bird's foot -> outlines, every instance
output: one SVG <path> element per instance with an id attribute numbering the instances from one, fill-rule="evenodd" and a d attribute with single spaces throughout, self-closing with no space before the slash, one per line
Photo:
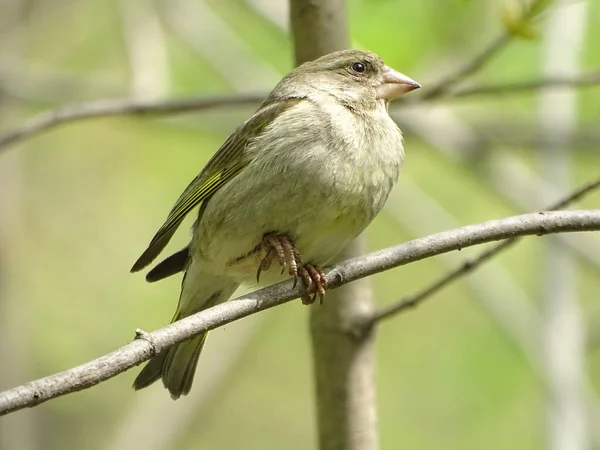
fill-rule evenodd
<path id="1" fill-rule="evenodd" d="M 270 268 L 274 260 L 277 260 L 283 274 L 286 268 L 294 280 L 293 286 L 296 287 L 298 281 L 299 275 L 303 278 L 307 291 L 301 298 L 304 305 L 313 304 L 318 295 L 322 305 L 326 287 L 326 279 L 322 270 L 317 266 L 303 263 L 302 256 L 296 247 L 295 243 L 285 235 L 277 234 L 267 234 L 263 239 L 263 245 L 268 248 L 267 254 L 260 263 L 257 272 L 257 282 L 259 282 L 261 273 Z M 314 283 L 315 288 L 315 292 L 312 297 L 308 292 Z"/>
<path id="2" fill-rule="evenodd" d="M 295 243 L 290 239 L 284 235 L 276 234 L 267 234 L 263 239 L 263 245 L 268 248 L 267 254 L 263 259 L 260 264 L 257 271 L 257 282 L 259 282 L 262 271 L 268 270 L 274 259 L 278 260 L 282 275 L 288 267 L 288 272 L 294 279 L 294 288 L 298 280 L 299 270 L 303 265 L 301 253 L 296 248 Z"/>

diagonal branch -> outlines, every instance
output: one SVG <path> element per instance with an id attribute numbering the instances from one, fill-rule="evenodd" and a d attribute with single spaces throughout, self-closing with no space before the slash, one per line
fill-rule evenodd
<path id="1" fill-rule="evenodd" d="M 445 96 L 450 89 L 456 84 L 461 81 L 466 77 L 478 71 L 482 68 L 498 54 L 512 39 L 512 35 L 505 33 L 497 38 L 484 49 L 481 53 L 477 55 L 454 73 L 440 80 L 420 98 L 423 100 L 428 100 L 439 97 Z"/>
<path id="2" fill-rule="evenodd" d="M 511 30 L 507 29 L 494 40 L 480 53 L 468 61 L 461 67 L 453 73 L 444 78 L 439 81 L 423 96 L 423 100 L 427 100 L 444 96 L 457 84 L 473 74 L 479 71 L 486 65 L 512 41 L 515 35 Z M 530 21 L 540 14 L 553 0 L 534 0 L 531 4 L 526 6 L 519 19 L 520 22 L 525 23 Z"/>
<path id="3" fill-rule="evenodd" d="M 304 289 L 300 286 L 292 287 L 293 282 L 289 280 L 254 292 L 240 298 L 216 306 L 181 320 L 151 333 L 139 331 L 134 341 L 109 354 L 87 363 L 60 373 L 25 384 L 4 392 L 0 393 L 0 416 L 28 407 L 32 407 L 54 398 L 91 387 L 115 376 L 147 360 L 175 344 L 197 335 L 258 312 L 290 301 L 300 296 Z M 362 278 L 396 267 L 444 253 L 488 242 L 528 235 L 541 235 L 564 232 L 600 231 L 600 210 L 585 210 L 581 211 L 564 211 L 526 214 L 463 227 L 431 235 L 345 261 L 330 268 L 327 272 L 327 287 L 333 289 Z"/>
<path id="4" fill-rule="evenodd" d="M 376 323 L 412 309 L 456 280 L 473 272 L 483 264 L 498 254 L 518 243 L 522 237 L 513 237 L 513 238 L 503 241 L 484 251 L 480 255 L 466 261 L 461 265 L 440 278 L 422 290 L 414 294 L 405 297 L 399 301 L 380 310 L 374 315 L 369 324 L 371 326 Z M 566 197 L 546 209 L 549 211 L 561 209 L 579 200 L 586 195 L 600 187 L 600 178 L 584 185 Z"/>

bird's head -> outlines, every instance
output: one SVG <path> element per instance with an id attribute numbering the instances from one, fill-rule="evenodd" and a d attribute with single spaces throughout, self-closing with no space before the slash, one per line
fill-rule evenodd
<path id="1" fill-rule="evenodd" d="M 366 106 L 374 104 L 378 101 L 388 102 L 420 87 L 419 83 L 387 66 L 379 56 L 372 52 L 356 50 L 344 50 L 329 54 L 315 60 L 303 64 L 286 76 L 282 83 L 293 85 L 298 89 L 316 89 L 330 93 L 351 105 L 357 103 Z"/>

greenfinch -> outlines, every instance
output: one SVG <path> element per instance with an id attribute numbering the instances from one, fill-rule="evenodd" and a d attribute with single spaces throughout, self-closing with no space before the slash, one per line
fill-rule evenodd
<path id="1" fill-rule="evenodd" d="M 268 281 L 279 281 L 284 270 L 296 280 L 302 279 L 307 289 L 302 303 L 312 303 L 318 294 L 321 302 L 327 285 L 321 267 L 330 262 L 348 244 L 360 234 L 381 210 L 398 177 L 404 155 L 401 131 L 388 114 L 389 101 L 420 87 L 418 83 L 389 67 L 374 53 L 356 50 L 344 50 L 327 55 L 295 68 L 281 80 L 252 116 L 235 130 L 181 195 L 146 250 L 133 266 L 132 272 L 139 271 L 151 263 L 165 247 L 187 214 L 199 205 L 199 211 L 189 246 L 167 258 L 148 273 L 147 281 L 155 281 L 180 272 L 184 272 L 179 302 L 173 322 L 228 300 L 241 283 L 252 282 L 264 273 Z M 174 346 L 150 360 L 135 380 L 134 389 L 142 389 L 160 379 L 174 400 L 190 392 L 199 356 L 206 339 L 204 334 Z M 274 263 L 279 270 L 271 270 Z"/>

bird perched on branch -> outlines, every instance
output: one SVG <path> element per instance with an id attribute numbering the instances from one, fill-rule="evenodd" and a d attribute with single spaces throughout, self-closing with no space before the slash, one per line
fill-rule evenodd
<path id="1" fill-rule="evenodd" d="M 184 191 L 145 251 L 133 266 L 132 272 L 139 271 L 151 263 L 164 248 L 186 215 L 198 205 L 199 211 L 189 246 L 167 258 L 148 273 L 147 281 L 156 281 L 179 272 L 184 272 L 179 303 L 173 322 L 227 300 L 241 283 L 258 280 L 263 272 L 273 282 L 285 271 L 297 281 L 301 278 L 307 289 L 301 300 L 306 304 L 313 303 L 318 295 L 322 303 L 327 284 L 321 267 L 329 262 L 350 242 L 357 237 L 380 211 L 397 179 L 404 155 L 401 132 L 388 114 L 388 105 L 391 100 L 420 87 L 418 83 L 389 67 L 374 53 L 355 50 L 344 50 L 327 55 L 298 67 L 284 77 L 252 116 L 232 133 L 199 174 Z M 204 334 L 173 347 L 153 358 L 143 369 L 134 382 L 134 389 L 141 389 L 161 379 L 173 399 L 189 393 L 200 353 L 206 338 Z M 281 270 L 270 270 L 275 265 Z"/>

